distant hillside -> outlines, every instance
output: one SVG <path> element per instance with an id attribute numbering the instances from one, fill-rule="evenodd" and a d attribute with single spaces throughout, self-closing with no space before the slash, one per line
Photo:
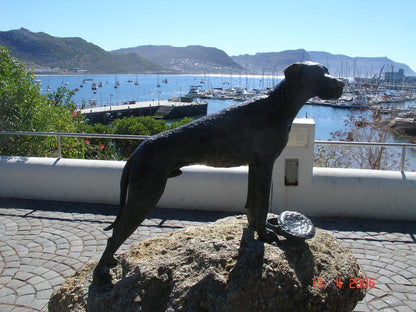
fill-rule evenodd
<path id="1" fill-rule="evenodd" d="M 321 63 L 326 66 L 327 66 L 330 72 L 336 73 L 341 76 L 353 76 L 355 66 L 355 72 L 357 77 L 371 77 L 375 75 L 378 76 L 384 64 L 383 72 L 390 71 L 398 71 L 399 67 L 403 69 L 406 76 L 415 76 L 416 74 L 408 65 L 402 63 L 398 63 L 386 57 L 351 57 L 344 55 L 336 55 L 325 52 L 316 52 L 308 51 L 309 54 L 312 60 Z"/>
<path id="2" fill-rule="evenodd" d="M 142 58 L 135 54 L 120 55 L 116 55 L 106 51 L 99 47 L 80 38 L 60 38 L 51 36 L 43 32 L 35 33 L 23 28 L 17 30 L 5 31 L 0 31 L 0 45 L 4 46 L 11 51 L 12 55 L 22 60 L 31 68 L 35 69 L 52 70 L 58 72 L 75 72 L 81 70 L 96 73 L 134 73 L 157 72 L 167 71 L 163 67 Z"/>
<path id="3" fill-rule="evenodd" d="M 205 47 L 196 45 L 184 47 L 174 47 L 166 45 L 161 46 L 149 45 L 141 46 L 116 50 L 111 52 L 118 55 L 129 53 L 134 53 L 142 57 L 169 69 L 184 73 L 213 73 L 233 70 L 241 70 L 240 65 L 236 64 L 225 52 L 216 48 Z"/>
<path id="4" fill-rule="evenodd" d="M 282 74 L 284 69 L 290 64 L 295 62 L 304 61 L 309 61 L 311 60 L 308 52 L 302 49 L 296 50 L 287 50 L 279 52 L 259 53 L 254 54 L 256 55 L 250 55 L 246 54 L 237 56 L 233 56 L 231 57 L 236 63 L 240 64 L 243 68 L 247 68 L 250 73 L 261 74 L 263 73 L 268 74 Z"/>
<path id="5" fill-rule="evenodd" d="M 408 65 L 395 62 L 386 57 L 351 57 L 344 55 L 336 55 L 326 52 L 317 52 L 307 51 L 302 48 L 297 50 L 288 50 L 279 52 L 261 53 L 257 53 L 254 55 L 247 55 L 232 56 L 232 59 L 243 67 L 248 69 L 252 73 L 263 74 L 281 74 L 284 68 L 293 62 L 308 61 L 314 61 L 322 64 L 326 66 L 331 74 L 345 77 L 347 76 L 352 77 L 355 71 L 356 77 L 369 77 L 378 76 L 383 66 L 383 73 L 387 71 L 398 71 L 399 68 L 403 68 L 406 76 L 415 76 L 416 74 Z"/>

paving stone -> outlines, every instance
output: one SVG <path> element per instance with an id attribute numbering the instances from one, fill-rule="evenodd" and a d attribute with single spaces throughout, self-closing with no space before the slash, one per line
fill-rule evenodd
<path id="1" fill-rule="evenodd" d="M 391 278 L 390 278 L 385 275 L 381 277 L 377 280 L 379 283 L 388 284 L 392 284 L 394 283 Z"/>
<path id="2" fill-rule="evenodd" d="M 43 267 L 38 267 L 31 272 L 34 274 L 39 275 L 43 275 L 49 272 L 49 270 Z"/>
<path id="3" fill-rule="evenodd" d="M 17 298 L 17 296 L 13 294 L 9 294 L 11 295 L 3 296 L 0 299 L 1 300 L 0 304 L 9 305 L 10 307 L 10 308 L 14 305 Z M 7 311 L 6 309 L 5 311 Z"/>
<path id="4" fill-rule="evenodd" d="M 8 288 L 16 290 L 17 289 L 25 285 L 26 285 L 25 282 L 15 279 L 12 279 L 7 285 Z"/>
<path id="5" fill-rule="evenodd" d="M 406 293 L 415 293 L 416 288 L 414 287 L 416 286 L 412 286 L 397 284 L 387 284 L 387 285 L 391 290 L 391 291 L 395 292 Z"/>
<path id="6" fill-rule="evenodd" d="M 46 312 L 47 310 L 48 299 L 43 299 L 41 300 L 34 300 L 31 304 L 31 308 L 36 311 L 39 311 Z"/>
<path id="7" fill-rule="evenodd" d="M 34 295 L 32 294 L 28 294 L 26 295 L 22 295 L 18 296 L 15 303 L 16 305 L 20 305 L 28 307 L 30 307 L 32 303 L 35 299 Z"/>
<path id="8" fill-rule="evenodd" d="M 380 310 L 388 307 L 388 304 L 382 300 L 381 299 L 379 300 L 374 300 L 369 303 L 370 306 L 376 311 L 380 311 Z"/>
<path id="9" fill-rule="evenodd" d="M 4 285 L 9 282 L 12 278 L 12 276 L 10 275 L 5 275 L 3 270 L 1 266 L 0 267 L 0 273 L 4 274 L 4 276 L 0 276 L 0 285 Z"/>
<path id="10" fill-rule="evenodd" d="M 407 285 L 411 286 L 413 284 L 410 281 L 399 275 L 394 275 L 396 276 L 392 276 L 391 279 L 398 284 Z"/>
<path id="11" fill-rule="evenodd" d="M 403 262 L 397 261 L 395 264 L 395 266 L 400 268 L 404 270 L 406 270 L 409 266 L 409 264 Z"/>
<path id="12" fill-rule="evenodd" d="M 394 297 L 403 302 L 404 301 L 409 299 L 407 295 L 408 294 L 396 292 L 394 293 Z"/>
<path id="13" fill-rule="evenodd" d="M 357 260 L 360 265 L 365 265 L 372 266 L 373 261 L 366 259 L 365 260 L 365 256 L 362 254 L 360 255 L 364 258 L 360 259 L 357 259 Z M 354 256 L 356 256 L 355 253 Z"/>
<path id="14" fill-rule="evenodd" d="M 396 309 L 388 307 L 380 310 L 378 311 L 380 312 L 396 312 Z"/>
<path id="15" fill-rule="evenodd" d="M 378 261 L 379 261 L 380 257 L 379 255 L 366 254 L 365 257 L 365 259 L 369 260 Z"/>
<path id="16" fill-rule="evenodd" d="M 35 288 L 37 292 L 45 290 L 49 290 L 48 291 L 52 289 L 52 286 L 49 281 L 46 280 L 42 282 L 34 285 Z"/>
<path id="17" fill-rule="evenodd" d="M 17 268 L 7 268 L 3 270 L 2 275 L 5 276 L 14 276 L 18 270 Z"/>
<path id="18" fill-rule="evenodd" d="M 409 307 L 405 305 L 401 306 L 396 307 L 396 311 L 401 312 L 414 312 L 414 310 Z"/>
<path id="19" fill-rule="evenodd" d="M 29 284 L 27 284 L 17 289 L 16 292 L 18 296 L 33 294 L 35 290 L 33 286 Z"/>
<path id="20" fill-rule="evenodd" d="M 416 302 L 414 301 L 404 301 L 404 303 L 412 309 L 414 310 L 412 311 L 416 311 Z"/>
<path id="21" fill-rule="evenodd" d="M 381 277 L 388 277 L 390 278 L 398 273 L 394 272 L 396 271 L 393 271 L 385 269 L 380 269 L 376 272 L 381 275 Z M 380 280 L 382 278 L 379 278 L 379 279 Z"/>
<path id="22" fill-rule="evenodd" d="M 37 291 L 36 295 L 36 299 L 39 300 L 49 300 L 50 296 L 51 296 L 52 290 L 50 289 L 47 289 L 43 290 Z"/>
<path id="23" fill-rule="evenodd" d="M 416 302 L 416 284 L 414 284 L 413 289 L 414 291 L 410 293 L 407 293 L 406 296 L 409 302 L 410 301 Z"/>
<path id="24" fill-rule="evenodd" d="M 392 295 L 389 295 L 384 297 L 381 299 L 387 303 L 389 307 L 394 307 L 398 306 L 403 305 L 403 302 Z"/>
<path id="25" fill-rule="evenodd" d="M 374 288 L 370 290 L 371 294 L 372 294 L 377 298 L 381 298 L 387 295 L 389 293 L 387 292 L 376 287 L 377 288 Z M 377 287 L 377 284 L 376 285 Z"/>
<path id="26" fill-rule="evenodd" d="M 28 282 L 32 285 L 36 285 L 41 283 L 44 282 L 45 279 L 43 277 L 39 276 L 35 276 L 31 278 L 26 282 Z"/>

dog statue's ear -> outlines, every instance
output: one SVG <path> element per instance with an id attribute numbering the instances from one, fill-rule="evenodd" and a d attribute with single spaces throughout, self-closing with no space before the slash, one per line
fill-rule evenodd
<path id="1" fill-rule="evenodd" d="M 310 61 L 300 62 L 294 63 L 288 66 L 284 71 L 285 76 L 286 80 L 293 84 L 297 84 L 301 79 L 301 77 L 308 73 L 310 77 L 328 74 L 328 69 L 322 65 L 318 63 Z"/>
<path id="2" fill-rule="evenodd" d="M 284 70 L 284 73 L 286 80 L 290 80 L 297 79 L 299 76 L 301 70 L 304 65 L 301 63 L 294 63 L 290 65 Z"/>

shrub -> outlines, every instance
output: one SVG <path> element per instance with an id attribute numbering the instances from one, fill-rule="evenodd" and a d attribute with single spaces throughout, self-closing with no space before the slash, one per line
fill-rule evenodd
<path id="1" fill-rule="evenodd" d="M 61 88 L 47 96 L 40 95 L 40 86 L 36 83 L 33 73 L 25 70 L 23 63 L 12 57 L 7 49 L 0 47 L 0 130 L 14 131 L 53 132 L 82 132 L 85 126 L 84 118 L 78 116 L 72 99 L 73 93 L 65 88 Z M 1 136 L 1 142 L 0 153 L 6 155 L 43 156 L 56 156 L 57 146 L 57 138 L 49 137 L 19 136 Z M 64 157 L 82 157 L 83 144 L 82 140 L 70 138 L 63 140 L 62 150 Z"/>

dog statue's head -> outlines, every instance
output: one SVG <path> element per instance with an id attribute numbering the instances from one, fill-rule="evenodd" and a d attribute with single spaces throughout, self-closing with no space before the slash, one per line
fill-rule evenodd
<path id="1" fill-rule="evenodd" d="M 287 84 L 299 92 L 305 92 L 305 97 L 310 98 L 316 96 L 320 97 L 322 99 L 336 99 L 340 97 L 343 91 L 344 83 L 340 80 L 329 75 L 328 69 L 324 66 L 318 63 L 308 61 L 308 62 L 293 63 L 285 69 L 284 72 Z"/>

